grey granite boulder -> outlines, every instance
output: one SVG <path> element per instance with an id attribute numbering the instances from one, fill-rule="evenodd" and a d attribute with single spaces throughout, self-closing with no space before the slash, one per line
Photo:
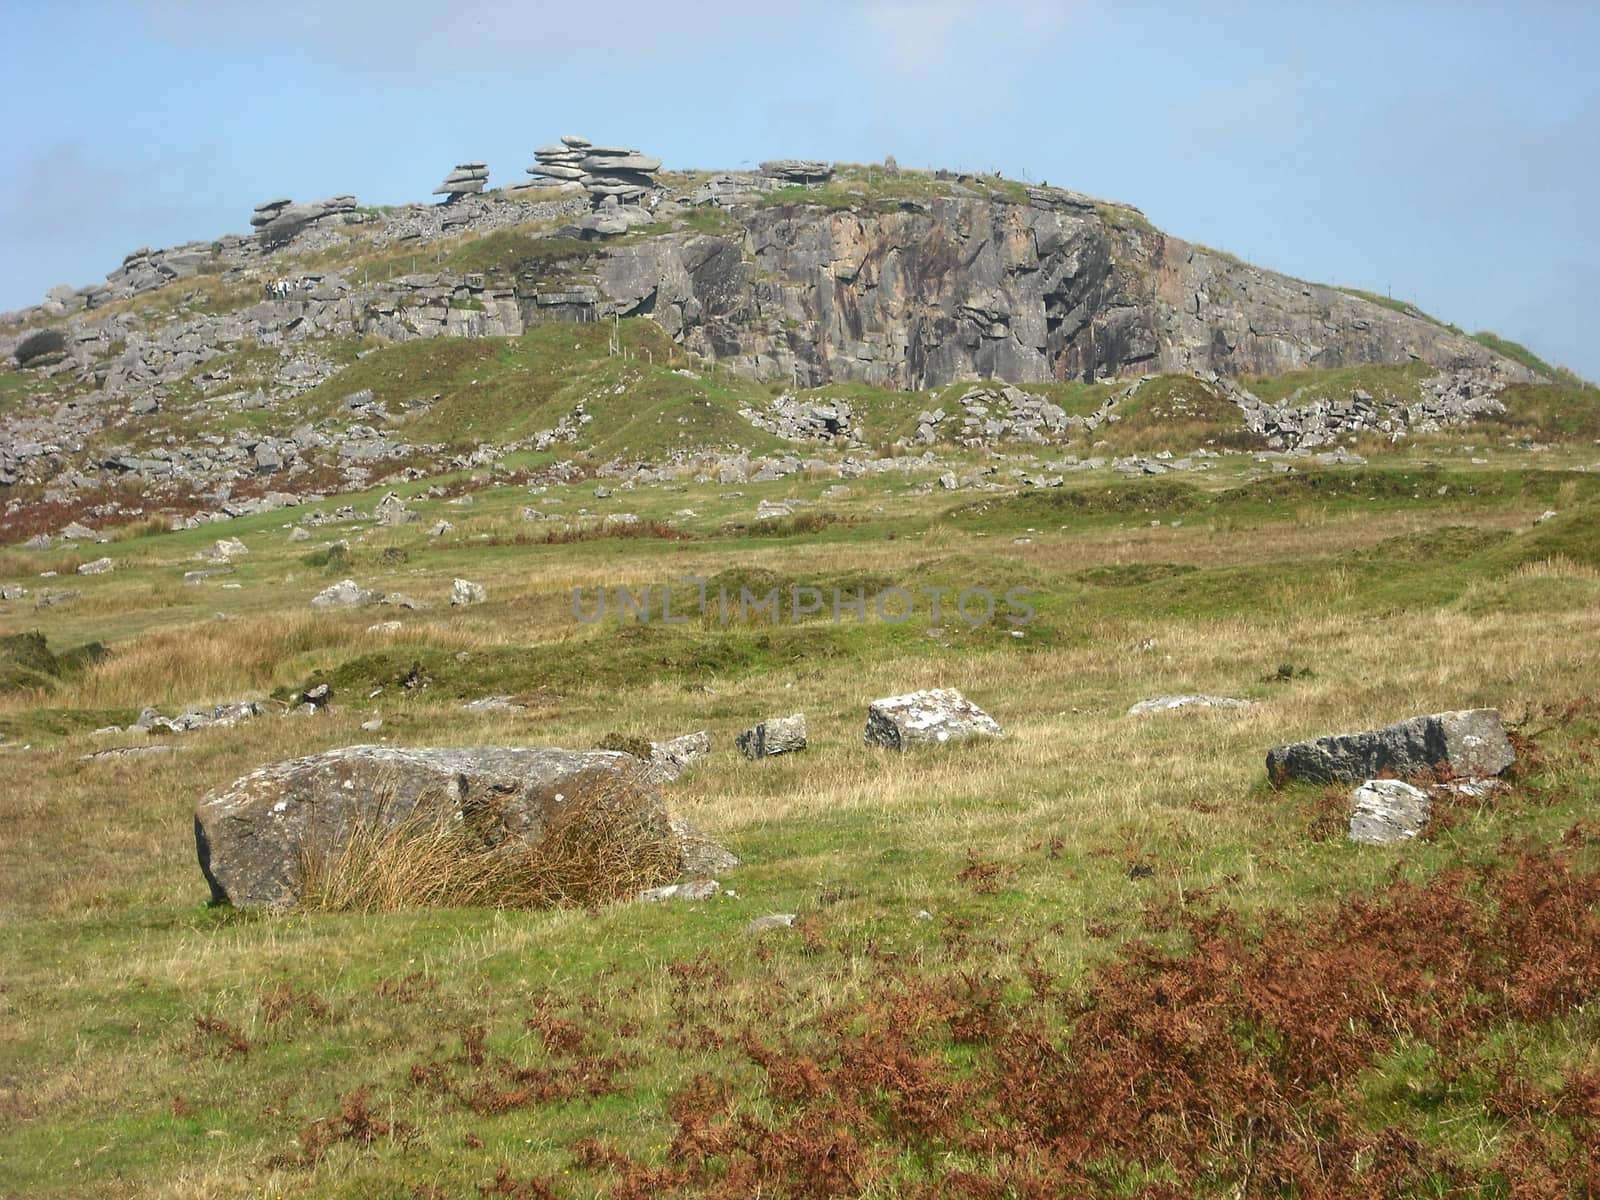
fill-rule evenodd
<path id="1" fill-rule="evenodd" d="M 384 598 L 382 593 L 363 588 L 353 580 L 347 579 L 331 585 L 310 600 L 311 608 L 324 608 L 362 606 L 380 603 Z"/>
<path id="2" fill-rule="evenodd" d="M 787 717 L 771 718 L 738 735 L 735 743 L 746 758 L 757 759 L 804 750 L 807 745 L 806 721 L 803 714 L 794 714 Z"/>
<path id="3" fill-rule="evenodd" d="M 920 691 L 873 701 L 869 707 L 864 740 L 866 744 L 898 750 L 924 745 L 937 745 L 978 736 L 1003 737 L 1003 730 L 993 718 L 952 687 Z"/>
<path id="4" fill-rule="evenodd" d="M 1351 841 L 1373 845 L 1392 845 L 1415 837 L 1426 824 L 1431 812 L 1431 801 L 1427 792 L 1399 780 L 1382 779 L 1365 781 L 1351 795 L 1352 808 L 1348 836 Z"/>
<path id="5" fill-rule="evenodd" d="M 408 749 L 366 745 L 266 765 L 203 800 L 195 812 L 198 859 L 216 900 L 244 907 L 293 905 L 301 896 L 307 862 L 335 860 L 355 832 L 382 833 L 413 828 L 424 831 L 461 822 L 483 849 L 537 853 L 548 833 L 568 820 L 594 822 L 610 845 L 623 845 L 646 862 L 618 864 L 625 870 L 637 866 L 669 875 L 677 863 L 675 842 L 657 795 L 632 756 L 613 752 L 528 748 Z M 636 824 L 638 835 L 621 842 L 609 833 L 619 818 Z"/>
<path id="6" fill-rule="evenodd" d="M 484 585 L 467 580 L 458 578 L 453 581 L 450 602 L 451 606 L 467 606 L 487 602 L 488 592 Z"/>
<path id="7" fill-rule="evenodd" d="M 1496 709 L 1485 709 L 1444 712 L 1416 717 L 1377 730 L 1327 736 L 1313 740 L 1274 747 L 1268 753 L 1265 766 L 1274 784 L 1297 779 L 1317 782 L 1362 781 L 1386 772 L 1402 776 L 1428 771 L 1475 777 L 1497 776 L 1516 762 L 1516 755 Z"/>
<path id="8" fill-rule="evenodd" d="M 649 767 L 653 778 L 660 782 L 669 782 L 675 780 L 695 762 L 709 755 L 711 748 L 710 736 L 703 730 L 662 742 L 652 742 Z"/>
<path id="9" fill-rule="evenodd" d="M 743 859 L 707 835 L 695 824 L 683 818 L 674 818 L 669 823 L 670 832 L 676 844 L 679 866 L 682 872 L 695 876 L 719 874 L 740 867 Z"/>

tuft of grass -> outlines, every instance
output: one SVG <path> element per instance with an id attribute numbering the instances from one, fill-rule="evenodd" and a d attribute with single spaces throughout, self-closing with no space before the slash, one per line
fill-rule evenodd
<path id="1" fill-rule="evenodd" d="M 308 853 L 302 860 L 302 908 L 308 911 L 390 912 L 414 908 L 459 907 L 533 909 L 595 905 L 632 896 L 677 874 L 677 856 L 669 841 L 639 808 L 635 788 L 612 783 L 586 788 L 549 813 L 538 842 L 530 845 L 515 837 L 496 841 L 489 814 L 462 811 L 441 796 L 421 797 L 409 811 L 397 816 L 384 795 L 329 856 Z"/>

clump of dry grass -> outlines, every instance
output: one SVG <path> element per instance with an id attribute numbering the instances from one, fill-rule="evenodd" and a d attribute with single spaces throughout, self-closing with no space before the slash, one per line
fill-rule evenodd
<path id="1" fill-rule="evenodd" d="M 1550 557 L 1535 561 L 1519 564 L 1512 573 L 1514 578 L 1522 579 L 1533 578 L 1569 578 L 1595 581 L 1600 580 L 1600 568 L 1577 562 L 1566 555 L 1559 553 Z"/>
<path id="2" fill-rule="evenodd" d="M 532 845 L 517 838 L 498 838 L 480 813 L 463 813 L 455 804 L 421 802 L 397 820 L 386 802 L 355 826 L 333 855 L 307 854 L 302 860 L 302 907 L 309 910 L 374 912 L 429 907 L 543 908 L 595 905 L 631 896 L 678 874 L 677 854 L 669 839 L 639 810 L 631 789 L 611 783 L 578 794 L 547 818 L 541 837 Z"/>

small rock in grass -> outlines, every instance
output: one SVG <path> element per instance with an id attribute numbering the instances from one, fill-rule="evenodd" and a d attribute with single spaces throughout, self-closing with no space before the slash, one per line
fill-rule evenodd
<path id="1" fill-rule="evenodd" d="M 771 718 L 737 736 L 736 743 L 743 756 L 752 760 L 804 750 L 807 746 L 806 720 L 803 714 L 797 713 L 787 717 Z"/>
<path id="2" fill-rule="evenodd" d="M 657 902 L 669 900 L 700 901 L 709 899 L 717 894 L 721 888 L 719 882 L 713 879 L 699 879 L 690 881 L 642 890 L 636 899 L 643 902 Z"/>
<path id="3" fill-rule="evenodd" d="M 788 913 L 786 914 L 774 914 L 753 919 L 746 926 L 746 932 L 755 933 L 777 929 L 788 929 L 793 927 L 797 918 L 797 914 Z"/>
<path id="4" fill-rule="evenodd" d="M 1190 707 L 1238 709 L 1250 706 L 1250 701 L 1233 698 L 1194 694 L 1176 694 L 1138 701 L 1128 711 L 1130 715 L 1144 715 Z"/>
<path id="5" fill-rule="evenodd" d="M 900 750 L 923 745 L 938 745 L 974 737 L 1001 737 L 1004 732 L 995 720 L 953 688 L 925 690 L 878 700 L 870 704 L 864 736 L 865 744 Z"/>
<path id="6" fill-rule="evenodd" d="M 1364 844 L 1384 846 L 1396 844 L 1414 838 L 1426 824 L 1431 812 L 1431 799 L 1425 791 L 1399 780 L 1379 779 L 1364 781 L 1351 795 L 1352 810 L 1348 834 L 1349 840 Z"/>

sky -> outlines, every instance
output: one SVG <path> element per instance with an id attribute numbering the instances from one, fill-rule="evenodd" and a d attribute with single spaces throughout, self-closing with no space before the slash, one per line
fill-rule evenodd
<path id="1" fill-rule="evenodd" d="M 816 0 L 783 6 L 749 0 L 614 0 L 587 4 L 516 0 L 252 0 L 0 0 L 0 310 L 38 302 L 52 285 L 98 282 L 132 250 L 245 232 L 255 203 L 354 193 L 363 204 L 422 203 L 456 162 L 488 161 L 493 185 L 523 179 L 534 149 L 568 133 L 640 148 L 674 168 L 740 169 L 777 156 L 991 171 L 1137 205 L 1163 231 L 1302 278 L 1390 294 L 1470 331 L 1490 329 L 1594 380 L 1600 376 L 1600 4 L 1592 0 L 1425 3 L 1289 0 L 1089 3 L 1085 0 Z"/>

